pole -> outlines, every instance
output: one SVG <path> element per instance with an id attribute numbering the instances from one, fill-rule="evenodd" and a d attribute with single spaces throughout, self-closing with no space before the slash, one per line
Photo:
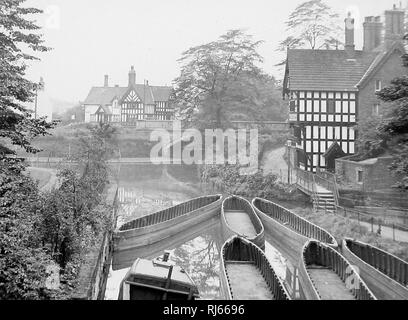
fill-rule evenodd
<path id="1" fill-rule="evenodd" d="M 37 103 L 38 89 L 38 85 L 36 85 L 36 89 L 35 102 L 35 119 L 37 119 Z"/>

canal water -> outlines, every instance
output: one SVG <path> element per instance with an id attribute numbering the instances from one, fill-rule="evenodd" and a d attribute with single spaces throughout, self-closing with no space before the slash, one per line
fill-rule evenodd
<path id="1" fill-rule="evenodd" d="M 177 204 L 198 196 L 202 195 L 196 169 L 194 166 L 177 166 L 127 165 L 115 168 L 117 181 L 119 186 L 118 195 L 119 201 L 118 226 L 131 220 Z M 222 245 L 220 225 L 219 221 L 203 229 L 194 239 L 178 244 L 174 247 L 165 248 L 171 251 L 171 260 L 186 270 L 196 284 L 200 293 L 200 299 L 207 300 L 225 299 L 220 293 L 219 264 L 219 252 Z M 130 267 L 114 270 L 111 266 L 104 299 L 115 301 L 118 297 L 120 284 Z M 286 261 L 278 251 L 267 242 L 265 253 L 280 278 L 285 279 L 286 273 Z M 130 261 L 138 259 L 138 254 L 130 252 L 126 258 Z"/>

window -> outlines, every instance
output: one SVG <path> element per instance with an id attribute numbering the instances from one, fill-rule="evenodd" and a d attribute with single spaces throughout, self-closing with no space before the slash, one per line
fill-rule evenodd
<path id="1" fill-rule="evenodd" d="M 357 170 L 357 182 L 359 183 L 363 183 L 363 171 L 361 170 Z"/>
<path id="2" fill-rule="evenodd" d="M 295 100 L 291 100 L 289 104 L 289 108 L 291 112 L 295 112 L 296 110 L 296 102 Z"/>
<path id="3" fill-rule="evenodd" d="M 372 111 L 372 115 L 376 116 L 379 115 L 379 104 L 377 103 L 373 105 Z"/>
<path id="4" fill-rule="evenodd" d="M 382 85 L 381 80 L 376 80 L 375 85 L 375 90 L 376 92 L 381 90 Z"/>
<path id="5" fill-rule="evenodd" d="M 336 113 L 335 112 L 335 100 L 331 99 L 327 100 L 327 113 L 332 114 Z"/>

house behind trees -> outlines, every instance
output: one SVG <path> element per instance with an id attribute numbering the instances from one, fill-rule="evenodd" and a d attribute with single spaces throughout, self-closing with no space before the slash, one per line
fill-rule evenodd
<path id="1" fill-rule="evenodd" d="M 170 98 L 172 87 L 164 86 L 150 86 L 147 80 L 142 84 L 136 84 L 136 73 L 133 66 L 132 66 L 128 76 L 128 84 L 126 87 L 114 86 L 109 86 L 109 77 L 105 74 L 104 86 L 100 87 L 93 87 L 90 91 L 83 104 L 85 112 L 85 122 L 95 122 L 118 123 L 118 124 L 139 126 L 147 121 L 150 121 L 151 126 L 162 126 L 161 122 L 171 121 L 174 117 L 174 109 L 170 102 Z"/>

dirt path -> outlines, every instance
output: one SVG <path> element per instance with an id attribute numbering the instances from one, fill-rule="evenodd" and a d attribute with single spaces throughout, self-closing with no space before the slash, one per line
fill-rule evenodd
<path id="1" fill-rule="evenodd" d="M 272 173 L 278 176 L 281 182 L 287 182 L 288 166 L 284 158 L 286 147 L 282 147 L 277 149 L 271 150 L 266 153 L 262 161 L 262 166 L 265 174 Z"/>

